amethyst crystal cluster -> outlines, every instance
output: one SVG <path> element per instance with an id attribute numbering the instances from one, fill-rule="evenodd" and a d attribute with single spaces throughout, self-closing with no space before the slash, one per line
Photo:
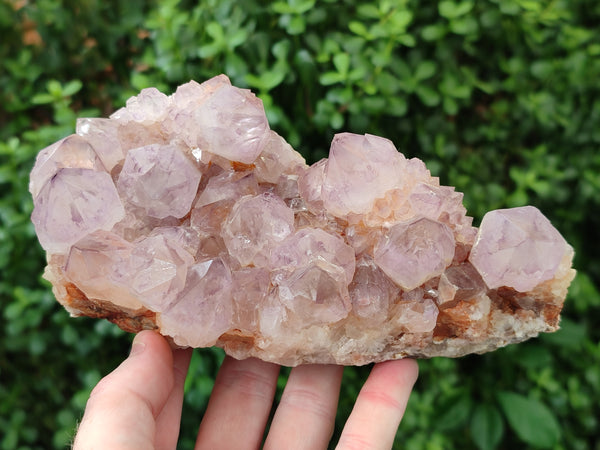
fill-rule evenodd
<path id="1" fill-rule="evenodd" d="M 462 203 L 462 195 L 451 187 L 441 186 L 419 159 L 406 159 L 389 140 L 371 135 L 338 134 L 333 139 L 329 157 L 311 166 L 269 127 L 262 104 L 250 91 L 233 87 L 223 74 L 201 84 L 191 81 L 169 97 L 152 88 L 142 91 L 108 119 L 79 119 L 75 133 L 41 151 L 31 174 L 30 190 L 34 200 L 33 224 L 49 259 L 45 275 L 52 283 L 56 297 L 72 314 L 107 318 L 127 330 L 157 329 L 179 346 L 220 346 L 236 358 L 253 356 L 287 365 L 316 362 L 352 365 L 404 357 L 454 356 L 487 351 L 558 328 L 559 316 L 574 270 L 570 268 L 574 252 L 548 220 L 534 207 L 492 211 L 485 216 L 479 230 L 473 227 Z"/>

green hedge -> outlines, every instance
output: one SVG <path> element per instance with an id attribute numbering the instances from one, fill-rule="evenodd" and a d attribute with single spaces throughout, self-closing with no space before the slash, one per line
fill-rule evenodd
<path id="1" fill-rule="evenodd" d="M 539 206 L 575 248 L 578 274 L 571 288 L 560 332 L 481 356 L 420 361 L 421 375 L 396 440 L 398 448 L 414 449 L 519 448 L 598 449 L 600 408 L 600 239 L 600 84 L 600 3 L 594 0 L 479 0 L 419 2 L 415 0 L 346 1 L 284 0 L 271 2 L 255 0 L 153 1 L 40 0 L 35 2 L 0 0 L 0 317 L 0 449 L 61 448 L 68 444 L 91 387 L 125 356 L 131 338 L 107 322 L 70 318 L 55 302 L 47 284 L 40 277 L 45 261 L 29 220 L 32 206 L 27 190 L 28 174 L 37 151 L 74 130 L 74 117 L 107 115 L 143 87 L 156 86 L 168 93 L 185 81 L 226 73 L 235 85 L 252 88 L 264 101 L 272 127 L 290 141 L 311 163 L 325 156 L 333 134 L 341 130 L 389 137 L 404 154 L 424 159 L 435 176 L 465 193 L 465 204 L 477 223 L 488 209 L 529 204 Z M 187 384 L 181 448 L 190 448 L 223 353 L 213 348 L 195 352 Z M 340 430 L 369 368 L 349 368 L 345 371 L 336 434 Z"/>

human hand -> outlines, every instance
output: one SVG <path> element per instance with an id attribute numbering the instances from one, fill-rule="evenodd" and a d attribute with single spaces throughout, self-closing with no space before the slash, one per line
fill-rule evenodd
<path id="1" fill-rule="evenodd" d="M 91 394 L 73 446 L 74 450 L 103 449 L 175 449 L 178 439 L 184 384 L 192 349 L 172 351 L 164 337 L 152 331 L 143 331 L 135 337 L 130 355 L 118 368 L 100 381 Z M 209 403 L 198 432 L 196 449 L 253 449 L 261 447 L 276 388 L 279 366 L 252 358 L 241 361 L 226 357 L 219 371 Z M 343 367 L 331 365 L 304 365 L 292 369 L 264 445 L 264 449 L 326 449 L 333 431 Z M 406 359 L 376 364 L 360 392 L 340 438 L 337 449 L 390 449 L 418 373 L 416 361 Z"/>

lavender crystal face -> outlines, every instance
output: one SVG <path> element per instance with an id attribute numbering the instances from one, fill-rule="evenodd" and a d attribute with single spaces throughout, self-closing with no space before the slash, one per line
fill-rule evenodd
<path id="1" fill-rule="evenodd" d="M 489 288 L 497 288 L 503 286 L 509 286 L 521 292 L 527 292 L 542 282 L 553 278 L 565 255 L 569 250 L 569 245 L 549 221 L 537 208 L 529 206 L 519 208 L 491 211 L 484 216 L 477 238 L 469 259 L 479 272 Z"/>
<path id="2" fill-rule="evenodd" d="M 442 274 L 450 264 L 454 256 L 455 246 L 454 236 L 447 225 L 425 218 L 420 218 L 413 222 L 397 224 L 390 228 L 376 245 L 374 253 L 375 263 L 399 286 L 405 290 L 411 290 L 423 284 L 428 280 Z"/>
<path id="3" fill-rule="evenodd" d="M 477 231 L 462 204 L 462 194 L 433 178 L 421 160 L 405 158 L 387 138 L 346 133 L 334 136 L 329 157 L 310 166 L 284 139 L 269 128 L 262 104 L 250 91 L 234 88 L 223 74 L 203 83 L 189 82 L 169 96 L 153 88 L 144 90 L 108 119 L 78 119 L 76 133 L 42 150 L 31 173 L 30 190 L 34 199 L 33 222 L 49 261 L 44 276 L 52 282 L 56 298 L 73 314 L 108 318 L 126 330 L 157 329 L 177 345 L 199 347 L 217 345 L 236 358 L 256 357 L 286 365 L 306 363 L 360 364 L 404 357 L 456 356 L 489 350 L 557 329 L 561 307 L 575 270 L 571 269 L 572 249 L 537 208 L 528 207 L 488 212 Z"/>
<path id="4" fill-rule="evenodd" d="M 117 187 L 122 197 L 132 204 L 146 211 L 147 216 L 162 219 L 171 216 L 178 218 L 185 216 L 189 211 L 196 194 L 201 177 L 201 173 L 178 147 L 172 146 L 152 145 L 133 149 L 128 152 L 117 182 Z"/>
<path id="5" fill-rule="evenodd" d="M 32 215 L 32 219 L 42 247 L 50 253 L 66 253 L 77 241 L 98 230 L 104 230 L 108 231 L 120 220 L 124 217 L 125 211 L 111 178 L 106 172 L 102 172 L 91 169 L 69 168 L 62 168 L 44 184 L 34 202 L 35 208 Z"/>

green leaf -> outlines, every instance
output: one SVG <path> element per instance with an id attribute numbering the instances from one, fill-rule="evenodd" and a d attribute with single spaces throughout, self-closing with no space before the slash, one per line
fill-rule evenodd
<path id="1" fill-rule="evenodd" d="M 247 74 L 245 78 L 247 82 L 250 86 L 255 87 L 262 91 L 268 92 L 269 91 L 280 84 L 285 78 L 285 74 L 283 71 L 273 70 L 263 72 L 259 77 L 251 74 Z"/>
<path id="2" fill-rule="evenodd" d="M 54 102 L 55 98 L 53 95 L 46 93 L 40 93 L 42 94 L 37 94 L 32 97 L 31 102 L 34 104 L 48 104 Z"/>
<path id="3" fill-rule="evenodd" d="M 443 100 L 443 106 L 444 110 L 447 114 L 452 116 L 457 114 L 459 108 L 457 102 L 451 97 L 446 96 Z"/>
<path id="4" fill-rule="evenodd" d="M 344 79 L 339 73 L 330 71 L 325 73 L 320 76 L 319 80 L 322 85 L 326 86 L 338 83 L 343 81 Z"/>
<path id="5" fill-rule="evenodd" d="M 440 101 L 440 95 L 433 89 L 428 86 L 421 85 L 416 87 L 416 93 L 420 99 L 425 105 L 429 107 L 433 107 L 438 105 Z"/>
<path id="6" fill-rule="evenodd" d="M 538 400 L 531 398 L 512 392 L 503 391 L 498 394 L 498 399 L 502 409 L 511 427 L 522 441 L 539 448 L 549 448 L 554 446 L 559 440 L 561 433 L 558 421 L 550 409 L 544 404 Z"/>
<path id="7" fill-rule="evenodd" d="M 413 18 L 413 13 L 408 10 L 395 10 L 389 19 L 391 24 L 395 30 L 404 30 L 411 22 Z"/>
<path id="8" fill-rule="evenodd" d="M 65 97 L 71 96 L 78 92 L 82 87 L 82 82 L 78 80 L 72 80 L 65 85 L 62 91 L 62 96 Z"/>
<path id="9" fill-rule="evenodd" d="M 278 1 L 280 2 L 275 2 L 271 3 L 271 8 L 272 8 L 274 12 L 281 14 L 290 14 L 294 13 L 294 9 L 287 3 L 284 1 Z"/>
<path id="10" fill-rule="evenodd" d="M 436 428 L 441 431 L 455 429 L 463 425 L 467 420 L 470 414 L 472 406 L 472 400 L 466 395 L 461 395 L 460 397 L 453 399 L 447 408 L 445 408 L 445 412 L 438 418 Z"/>
<path id="11" fill-rule="evenodd" d="M 60 83 L 56 80 L 49 80 L 47 84 L 47 89 L 49 93 L 53 96 L 59 99 L 62 95 L 62 87 Z"/>
<path id="12" fill-rule="evenodd" d="M 567 318 L 563 317 L 560 323 L 560 328 L 557 332 L 544 334 L 539 338 L 546 342 L 551 343 L 555 345 L 572 351 L 579 350 L 584 343 L 587 335 L 587 328 L 584 323 L 575 322 Z"/>
<path id="13" fill-rule="evenodd" d="M 333 58 L 333 63 L 340 75 L 345 76 L 348 72 L 350 64 L 350 56 L 346 53 L 337 53 Z"/>
<path id="14" fill-rule="evenodd" d="M 306 28 L 306 22 L 304 17 L 299 15 L 295 15 L 290 18 L 287 28 L 285 29 L 292 35 L 296 35 L 300 34 L 304 32 Z"/>
<path id="15" fill-rule="evenodd" d="M 441 24 L 436 24 L 434 25 L 430 25 L 426 26 L 422 29 L 421 34 L 422 38 L 427 41 L 436 41 L 442 39 L 446 35 L 447 31 L 445 25 Z"/>
<path id="16" fill-rule="evenodd" d="M 210 58 L 218 54 L 222 49 L 220 45 L 214 42 L 209 44 L 205 45 L 199 47 L 197 53 L 200 58 Z"/>
<path id="17" fill-rule="evenodd" d="M 475 35 L 479 27 L 478 23 L 474 17 L 470 16 L 465 16 L 452 20 L 450 24 L 450 30 L 454 33 L 461 35 L 470 36 Z"/>
<path id="18" fill-rule="evenodd" d="M 429 78 L 435 74 L 437 69 L 435 62 L 427 60 L 419 63 L 415 71 L 414 77 L 418 80 L 424 80 Z"/>
<path id="19" fill-rule="evenodd" d="M 397 97 L 390 97 L 388 101 L 389 104 L 388 109 L 388 113 L 394 116 L 399 117 L 405 116 L 408 110 L 408 104 L 403 97 L 395 96 Z"/>
<path id="20" fill-rule="evenodd" d="M 366 40 L 370 40 L 374 39 L 374 37 L 368 30 L 364 23 L 357 21 L 351 21 L 348 26 L 350 30 L 351 31 L 359 36 L 360 36 L 366 39 Z"/>
<path id="21" fill-rule="evenodd" d="M 497 447 L 502 437 L 504 430 L 504 424 L 500 413 L 494 405 L 486 404 L 479 404 L 476 407 L 471 418 L 470 429 L 472 438 L 477 447 L 481 450 L 492 450 Z"/>
<path id="22" fill-rule="evenodd" d="M 396 36 L 396 40 L 401 44 L 407 47 L 414 47 L 416 44 L 416 40 L 414 36 L 410 34 L 406 33 Z"/>
<path id="23" fill-rule="evenodd" d="M 331 117 L 330 120 L 330 126 L 334 129 L 336 130 L 342 128 L 342 127 L 344 123 L 344 118 L 342 114 L 336 111 Z"/>
<path id="24" fill-rule="evenodd" d="M 272 52 L 274 56 L 275 56 L 277 60 L 286 60 L 290 50 L 291 44 L 289 40 L 282 40 L 275 43 L 272 47 Z"/>
<path id="25" fill-rule="evenodd" d="M 366 18 L 374 19 L 379 18 L 380 12 L 378 8 L 374 4 L 370 3 L 363 3 L 358 6 L 357 11 L 358 16 Z"/>
<path id="26" fill-rule="evenodd" d="M 216 41 L 223 41 L 225 37 L 223 28 L 219 23 L 215 22 L 210 22 L 206 27 L 206 31 L 208 35 Z"/>
<path id="27" fill-rule="evenodd" d="M 569 300 L 573 302 L 576 310 L 581 313 L 590 310 L 591 312 L 591 308 L 600 306 L 600 293 L 594 284 L 593 280 L 586 274 L 580 271 L 579 271 L 569 289 L 568 296 Z"/>
<path id="28" fill-rule="evenodd" d="M 439 3 L 438 8 L 440 15 L 448 19 L 454 19 L 464 15 L 471 11 L 474 5 L 472 1 L 464 1 L 458 4 L 452 1 L 446 0 Z"/>

